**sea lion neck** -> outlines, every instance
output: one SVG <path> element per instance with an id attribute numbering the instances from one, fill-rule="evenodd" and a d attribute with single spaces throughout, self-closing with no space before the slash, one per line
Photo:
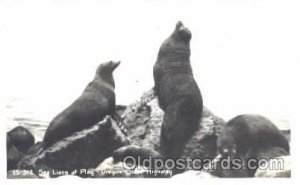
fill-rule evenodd
<path id="1" fill-rule="evenodd" d="M 169 37 L 173 39 L 173 41 L 181 42 L 186 44 L 189 45 L 191 39 L 191 35 L 189 35 L 182 33 L 178 33 L 175 29 L 174 33 Z"/>
<path id="2" fill-rule="evenodd" d="M 110 85 L 114 88 L 115 88 L 115 84 L 113 76 L 111 72 L 104 73 L 102 72 L 103 73 L 98 74 L 100 73 L 96 73 L 95 77 L 95 81 L 99 81 L 104 82 Z"/>
<path id="3" fill-rule="evenodd" d="M 161 47 L 158 54 L 158 57 L 157 61 L 160 62 L 165 60 L 168 61 L 164 64 L 173 65 L 183 65 L 190 64 L 190 50 L 189 45 L 178 43 L 170 42 L 168 39 Z M 161 59 L 165 58 L 164 59 L 164 60 Z"/>

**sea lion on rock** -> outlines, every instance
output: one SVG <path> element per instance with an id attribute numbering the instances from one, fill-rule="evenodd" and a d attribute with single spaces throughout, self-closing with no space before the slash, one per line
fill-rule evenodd
<path id="1" fill-rule="evenodd" d="M 280 156 L 281 154 L 285 155 L 289 155 L 289 144 L 287 139 L 275 125 L 268 119 L 262 116 L 253 114 L 247 114 L 243 115 L 239 115 L 228 121 L 222 129 L 219 137 L 217 141 L 218 152 L 219 154 L 212 163 L 218 167 L 210 172 L 213 174 L 222 177 L 253 177 L 258 166 L 259 159 L 264 159 L 264 160 Z M 227 158 L 231 168 L 228 170 L 220 167 L 220 161 Z M 243 168 L 236 168 L 233 162 L 237 160 L 243 165 Z M 251 160 L 251 164 L 247 163 Z"/>
<path id="2" fill-rule="evenodd" d="M 80 97 L 75 100 L 72 104 L 59 114 L 51 121 L 48 127 L 43 140 L 45 148 L 60 140 L 70 135 L 75 132 L 82 130 L 91 126 L 102 120 L 106 115 L 113 115 L 115 110 L 115 94 L 114 90 L 115 86 L 114 79 L 112 74 L 115 69 L 119 66 L 120 62 L 109 61 L 105 63 L 100 64 L 96 71 L 93 81 L 89 83 Z"/>
<path id="3" fill-rule="evenodd" d="M 246 114 L 237 116 L 227 122 L 222 130 L 217 142 L 218 148 L 219 153 L 223 156 L 239 157 L 250 156 L 257 153 L 260 149 L 274 147 L 279 147 L 285 149 L 289 154 L 289 143 L 287 139 L 279 129 L 268 119 L 262 116 L 253 114 Z"/>
<path id="4" fill-rule="evenodd" d="M 154 66 L 153 71 L 155 85 L 154 89 L 159 101 L 159 106 L 165 112 L 162 125 L 161 134 L 161 152 L 164 157 L 171 158 L 179 157 L 183 151 L 183 147 L 197 129 L 202 116 L 203 102 L 200 90 L 193 76 L 192 68 L 190 62 L 190 46 L 191 34 L 190 30 L 183 25 L 182 22 L 178 22 L 174 31 L 163 43 L 160 48 L 156 62 Z"/>

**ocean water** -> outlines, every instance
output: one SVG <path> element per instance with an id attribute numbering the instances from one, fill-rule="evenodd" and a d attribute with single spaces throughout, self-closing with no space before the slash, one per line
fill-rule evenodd
<path id="1" fill-rule="evenodd" d="M 26 128 L 34 134 L 35 138 L 37 141 L 41 141 L 49 123 L 50 119 L 46 115 L 42 115 L 35 111 L 34 109 L 29 102 L 25 100 L 20 98 L 13 98 L 8 100 L 7 99 L 8 103 L 6 106 L 6 121 L 7 131 L 11 130 L 12 129 L 17 126 L 22 126 Z"/>

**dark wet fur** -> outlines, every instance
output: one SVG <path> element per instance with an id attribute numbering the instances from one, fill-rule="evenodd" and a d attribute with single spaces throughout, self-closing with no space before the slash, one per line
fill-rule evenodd
<path id="1" fill-rule="evenodd" d="M 174 31 L 168 39 L 161 45 L 157 60 L 154 66 L 154 72 L 153 70 L 155 85 L 154 89 L 159 101 L 160 108 L 164 110 L 165 113 L 161 133 L 161 153 L 166 157 L 176 158 L 182 154 L 184 146 L 186 143 L 197 129 L 200 121 L 203 107 L 202 96 L 195 80 L 194 79 L 190 62 L 190 48 L 189 44 L 191 37 L 191 32 L 183 26 L 182 22 L 178 22 Z"/>
<path id="2" fill-rule="evenodd" d="M 94 80 L 88 84 L 81 96 L 77 99 L 68 107 L 54 118 L 49 125 L 45 134 L 43 142 L 45 148 L 60 140 L 70 135 L 75 132 L 80 131 L 93 125 L 97 123 L 103 119 L 107 115 L 112 115 L 115 110 L 115 105 L 114 80 L 112 75 L 113 69 L 109 71 L 105 71 L 100 65 L 97 70 Z"/>
<path id="3" fill-rule="evenodd" d="M 279 129 L 268 119 L 262 116 L 258 115 L 253 115 L 249 114 L 247 115 L 241 115 L 234 118 L 228 121 L 223 130 L 218 141 L 219 149 L 220 151 L 223 146 L 229 146 L 233 144 L 236 144 L 237 155 L 245 155 L 249 151 L 255 152 L 261 148 L 271 147 L 280 147 L 284 149 L 289 153 L 290 149 L 289 144 L 287 139 Z M 234 139 L 229 143 L 227 143 L 226 138 L 227 138 L 230 136 Z"/>

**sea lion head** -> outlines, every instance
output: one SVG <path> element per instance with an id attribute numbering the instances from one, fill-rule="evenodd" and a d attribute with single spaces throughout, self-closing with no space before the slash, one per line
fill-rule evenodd
<path id="1" fill-rule="evenodd" d="M 186 28 L 180 20 L 176 25 L 175 29 L 173 33 L 173 37 L 174 37 L 181 40 L 185 42 L 189 42 L 191 40 L 191 36 L 192 36 L 191 32 L 187 27 Z"/>
<path id="2" fill-rule="evenodd" d="M 176 24 L 175 29 L 171 35 L 164 42 L 161 46 L 159 52 L 158 57 L 158 61 L 166 61 L 171 64 L 171 63 L 175 65 L 189 64 L 190 62 L 189 57 L 190 59 L 190 43 L 191 37 L 192 35 L 190 30 L 186 27 L 185 27 L 181 21 L 180 21 Z"/>
<path id="3" fill-rule="evenodd" d="M 235 141 L 232 135 L 225 134 L 227 135 L 221 134 L 219 138 L 218 137 L 217 145 L 219 153 L 224 157 L 231 156 L 233 159 L 236 156 L 237 152 L 237 146 Z"/>
<path id="4" fill-rule="evenodd" d="M 120 62 L 119 60 L 118 62 L 112 61 L 108 61 L 110 62 L 105 62 L 99 65 L 99 67 L 97 69 L 96 74 L 101 76 L 101 75 L 105 74 L 103 75 L 108 74 L 112 74 L 115 69 L 119 66 Z"/>
<path id="5" fill-rule="evenodd" d="M 99 80 L 104 81 L 111 85 L 113 87 L 115 87 L 115 85 L 112 73 L 113 73 L 114 70 L 120 65 L 120 61 L 116 62 L 114 61 L 108 61 L 110 62 L 106 62 L 99 65 L 96 71 L 96 75 L 95 79 L 101 79 Z"/>

